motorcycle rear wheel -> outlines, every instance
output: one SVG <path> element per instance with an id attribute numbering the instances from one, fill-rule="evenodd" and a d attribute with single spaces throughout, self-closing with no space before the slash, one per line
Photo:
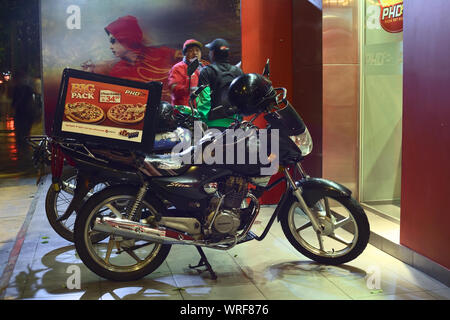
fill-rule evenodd
<path id="1" fill-rule="evenodd" d="M 45 209 L 47 218 L 54 231 L 60 236 L 66 240 L 74 243 L 74 228 L 76 212 L 73 212 L 66 220 L 60 221 L 56 220 L 63 215 L 73 198 L 75 187 L 76 189 L 76 181 L 78 172 L 76 168 L 69 166 L 64 167 L 61 177 L 62 185 L 62 189 L 57 192 L 51 184 L 46 195 Z M 97 192 L 107 186 L 104 182 L 95 186 L 89 193 L 88 197 L 93 193 Z M 98 237 L 94 239 L 97 242 L 102 240 L 102 237 Z"/>
<path id="2" fill-rule="evenodd" d="M 370 229 L 368 221 L 363 209 L 356 200 L 350 197 L 341 197 L 324 192 L 320 200 L 310 208 L 313 213 L 319 217 L 319 223 L 323 231 L 322 235 L 318 235 L 314 230 L 308 217 L 303 211 L 297 201 L 293 200 L 290 205 L 288 211 L 281 220 L 282 229 L 287 239 L 300 253 L 313 260 L 320 263 L 330 265 L 338 265 L 346 263 L 358 257 L 365 249 L 368 243 L 370 234 Z"/>
<path id="3" fill-rule="evenodd" d="M 134 240 L 126 239 L 109 235 L 105 233 L 92 230 L 92 225 L 95 219 L 102 216 L 119 217 L 126 212 L 127 207 L 133 205 L 138 189 L 131 186 L 110 186 L 95 194 L 86 202 L 76 219 L 74 233 L 76 250 L 82 261 L 91 271 L 104 278 L 115 281 L 130 281 L 137 280 L 149 274 L 155 270 L 163 263 L 170 251 L 171 245 L 165 245 L 144 241 Z M 142 204 L 142 209 L 151 215 L 161 210 L 161 204 L 156 198 L 146 197 Z M 92 242 L 92 236 L 99 233 L 105 235 L 106 239 L 98 243 Z"/>

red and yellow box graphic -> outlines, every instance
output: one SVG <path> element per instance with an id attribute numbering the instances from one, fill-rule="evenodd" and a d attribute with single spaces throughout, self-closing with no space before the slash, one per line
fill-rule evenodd
<path id="1" fill-rule="evenodd" d="M 64 107 L 64 112 L 62 124 L 62 131 L 70 132 L 136 142 L 141 142 L 148 97 L 148 90 L 135 88 L 83 79 L 73 78 L 69 78 L 66 97 Z"/>
<path id="2" fill-rule="evenodd" d="M 379 0 L 381 8 L 380 17 L 380 23 L 383 29 L 391 33 L 398 33 L 403 31 L 403 0 Z"/>

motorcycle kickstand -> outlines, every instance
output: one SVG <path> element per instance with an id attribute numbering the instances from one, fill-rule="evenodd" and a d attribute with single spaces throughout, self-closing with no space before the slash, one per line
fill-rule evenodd
<path id="1" fill-rule="evenodd" d="M 216 275 L 208 261 L 206 256 L 204 252 L 200 246 L 196 246 L 197 249 L 201 257 L 200 261 L 199 261 L 198 265 L 194 266 L 191 266 L 189 263 L 189 268 L 193 269 L 197 269 L 198 272 L 201 273 L 204 271 L 208 271 L 210 274 L 212 279 L 215 280 L 217 279 L 217 275 Z M 196 268 L 206 266 L 206 270 L 199 270 Z"/>

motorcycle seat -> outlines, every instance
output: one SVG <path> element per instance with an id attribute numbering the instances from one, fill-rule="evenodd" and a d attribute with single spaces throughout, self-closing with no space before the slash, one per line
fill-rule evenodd
<path id="1" fill-rule="evenodd" d="M 155 138 L 153 149 L 155 151 L 170 150 L 178 144 L 181 143 L 190 143 L 192 134 L 189 130 L 184 128 L 179 127 L 173 131 L 166 132 L 156 133 Z"/>
<path id="2" fill-rule="evenodd" d="M 179 149 L 172 149 L 173 152 L 161 154 L 154 153 L 146 155 L 144 162 L 144 170 L 142 170 L 146 175 L 151 176 L 177 175 L 186 170 L 195 162 L 194 157 L 198 148 L 201 150 L 203 144 L 211 140 L 213 137 L 213 133 L 209 133 L 202 137 L 194 146 L 191 140 L 186 139 L 183 144 L 178 145 Z"/>

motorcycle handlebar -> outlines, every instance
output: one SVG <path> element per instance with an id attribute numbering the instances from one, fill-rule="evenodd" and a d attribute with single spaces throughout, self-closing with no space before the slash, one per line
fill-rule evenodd
<path id="1" fill-rule="evenodd" d="M 190 100 L 194 100 L 207 86 L 208 85 L 203 85 L 199 86 L 192 94 L 191 92 L 190 99 Z"/>
<path id="2" fill-rule="evenodd" d="M 49 137 L 48 137 L 44 135 L 40 136 L 29 136 L 25 137 L 25 141 L 34 149 L 39 147 L 40 145 L 41 147 L 42 142 L 50 140 L 49 139 Z"/>
<path id="3" fill-rule="evenodd" d="M 283 87 L 277 87 L 279 88 L 274 88 L 275 91 L 282 91 L 282 96 L 281 101 L 285 102 L 286 101 L 287 93 L 287 89 Z M 277 96 L 277 102 L 278 100 L 278 94 Z"/>
<path id="4" fill-rule="evenodd" d="M 238 109 L 236 107 L 232 106 L 225 106 L 221 105 L 209 111 L 208 115 L 208 119 L 210 120 L 214 120 L 231 116 L 237 113 L 238 113 Z"/>
<path id="5" fill-rule="evenodd" d="M 191 93 L 189 100 L 189 106 L 191 109 L 191 117 L 192 119 L 196 119 L 194 109 L 194 101 L 199 94 L 208 86 L 206 85 L 200 85 L 195 91 Z"/>

